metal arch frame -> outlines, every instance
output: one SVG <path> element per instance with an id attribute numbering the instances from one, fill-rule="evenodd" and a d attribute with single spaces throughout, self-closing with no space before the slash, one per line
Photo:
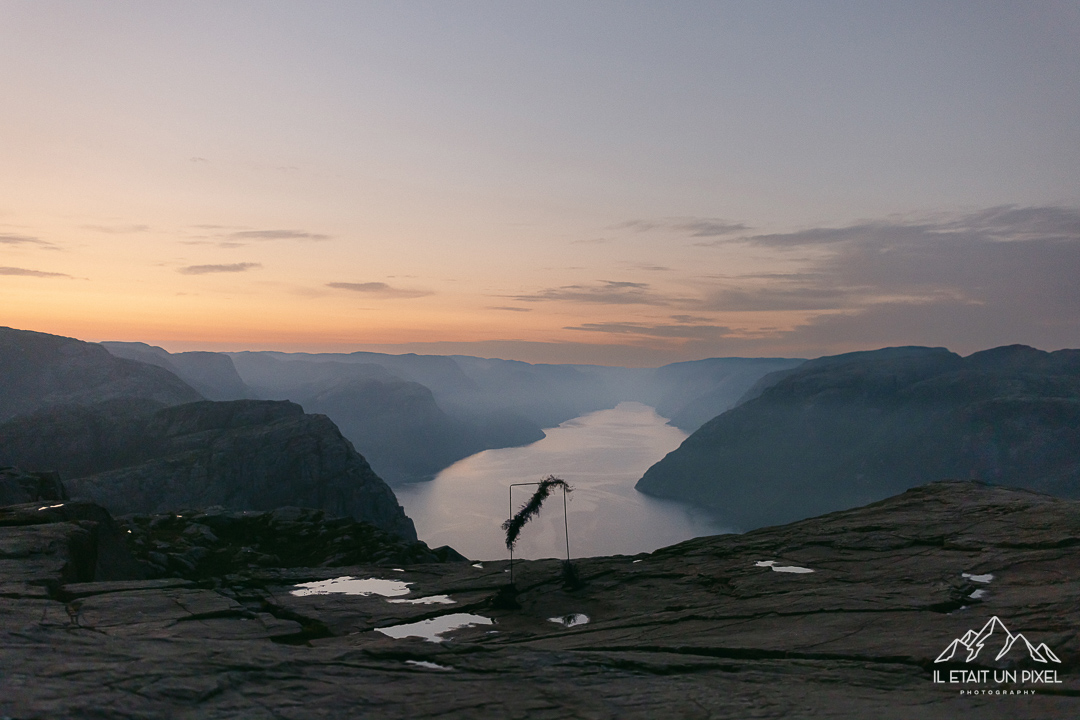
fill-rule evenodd
<path id="1" fill-rule="evenodd" d="M 566 548 L 566 562 L 570 563 L 570 551 L 569 546 L 567 514 L 566 487 L 562 487 L 563 495 L 564 517 L 564 528 Z M 540 482 L 528 482 L 524 483 L 511 483 L 508 488 L 509 496 L 509 518 L 514 518 L 512 491 L 514 487 L 523 486 L 537 486 L 541 484 Z M 513 585 L 513 566 L 514 562 L 513 553 L 513 547 L 509 546 L 510 558 L 510 584 Z"/>

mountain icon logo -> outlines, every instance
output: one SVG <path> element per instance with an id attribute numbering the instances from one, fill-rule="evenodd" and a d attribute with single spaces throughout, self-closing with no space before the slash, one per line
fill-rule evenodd
<path id="1" fill-rule="evenodd" d="M 1052 662 L 1057 663 L 1061 662 L 1044 642 L 1035 647 L 1022 633 L 1012 634 L 997 616 L 993 616 L 980 631 L 968 630 L 963 637 L 954 639 L 944 651 L 936 658 L 935 663 L 947 662 L 953 659 L 962 647 L 968 652 L 964 662 L 971 662 L 975 660 L 988 642 L 1002 640 L 1002 645 L 994 659 L 1001 661 L 1021 640 L 1034 661 L 1042 663 Z"/>

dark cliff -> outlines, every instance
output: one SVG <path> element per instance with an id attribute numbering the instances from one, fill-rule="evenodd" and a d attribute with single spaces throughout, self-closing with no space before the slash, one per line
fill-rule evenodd
<path id="1" fill-rule="evenodd" d="M 415 530 L 391 491 L 327 417 L 307 414 L 294 403 L 265 401 L 199 402 L 170 407 L 143 400 L 119 400 L 88 406 L 53 407 L 0 425 L 0 464 L 16 465 L 27 470 L 57 470 L 63 475 L 71 496 L 93 500 L 115 513 L 155 512 L 217 505 L 238 510 L 268 510 L 283 506 L 302 506 L 363 520 L 410 540 L 416 540 Z"/>
<path id="2" fill-rule="evenodd" d="M 773 384 L 753 390 L 758 395 L 710 421 L 646 473 L 636 488 L 650 494 L 689 501 L 715 510 L 729 523 L 745 529 L 780 523 L 878 500 L 908 488 L 946 478 L 962 478 L 1027 488 L 1063 497 L 1080 497 L 1080 351 L 1070 350 L 1047 353 L 1023 346 L 1009 346 L 962 357 L 940 348 L 896 348 L 817 359 L 773 377 Z"/>

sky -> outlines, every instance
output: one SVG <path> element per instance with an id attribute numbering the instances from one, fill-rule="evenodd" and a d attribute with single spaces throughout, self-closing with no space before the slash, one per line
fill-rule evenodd
<path id="1" fill-rule="evenodd" d="M 1080 345 L 1080 0 L 633 2 L 574 1 L 206 2 L 0 0 L 0 325 L 96 340 L 143 341 L 170 349 L 413 352 L 636 366 L 722 356 L 809 357 L 896 345 L 944 346 L 963 354 L 1016 342 L 1050 350 Z"/>

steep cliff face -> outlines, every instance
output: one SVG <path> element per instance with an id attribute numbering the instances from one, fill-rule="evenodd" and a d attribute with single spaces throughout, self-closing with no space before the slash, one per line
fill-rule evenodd
<path id="1" fill-rule="evenodd" d="M 745 529 L 794 520 L 878 500 L 911 487 L 946 478 L 967 478 L 1031 489 L 1064 497 L 1080 497 L 1080 350 L 1046 353 L 1020 345 L 985 351 L 964 358 L 939 348 L 897 348 L 818 359 L 776 376 L 753 392 L 760 394 L 707 423 L 645 474 L 636 488 L 650 494 L 690 501 L 716 510 L 727 522 Z"/>
<path id="2" fill-rule="evenodd" d="M 134 360 L 163 368 L 175 374 L 209 400 L 230 400 L 255 398 L 253 394 L 240 377 L 230 357 L 223 353 L 191 351 L 193 352 L 170 353 L 162 348 L 138 342 L 101 342 L 103 346 L 114 356 Z"/>
<path id="3" fill-rule="evenodd" d="M 0 328 L 0 421 L 52 405 L 94 403 L 117 398 L 146 398 L 168 405 L 190 402 L 203 399 L 199 393 L 167 370 L 142 363 L 115 357 L 99 345 L 59 336 L 8 328 Z"/>
<path id="4" fill-rule="evenodd" d="M 329 419 L 321 415 L 309 415 L 292 402 L 249 401 L 199 402 L 170 407 L 145 401 L 115 401 L 92 406 L 56 407 L 0 425 L 0 462 L 32 470 L 60 470 L 72 497 L 90 499 L 118 514 L 158 512 L 217 505 L 238 510 L 269 510 L 283 506 L 315 507 L 334 515 L 351 516 L 413 541 L 416 531 L 390 490 Z"/>
<path id="5" fill-rule="evenodd" d="M 383 478 L 392 483 L 427 480 L 456 461 L 481 450 L 525 444 L 543 438 L 543 433 L 537 425 L 510 413 L 485 410 L 447 414 L 428 387 L 416 381 L 403 379 L 384 367 L 372 363 L 296 359 L 276 353 L 238 353 L 234 359 L 254 392 L 267 399 L 287 399 L 300 404 L 308 411 L 328 415 Z M 445 358 L 422 376 L 469 382 L 447 370 L 449 359 Z"/>

